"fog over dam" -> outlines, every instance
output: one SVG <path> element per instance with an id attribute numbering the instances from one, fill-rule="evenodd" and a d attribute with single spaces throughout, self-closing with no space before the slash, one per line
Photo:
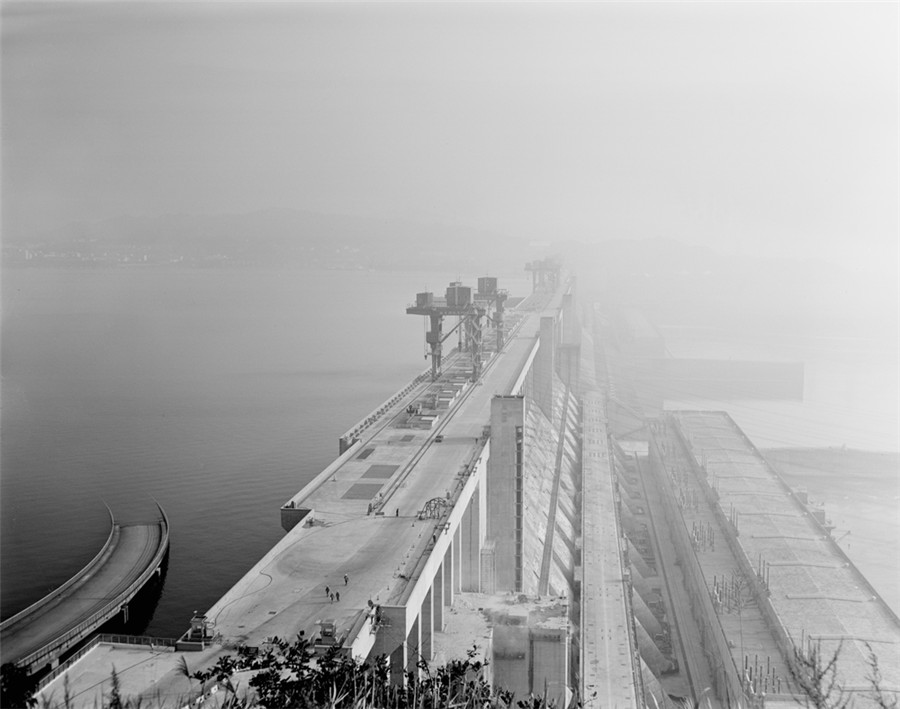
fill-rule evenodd
<path id="1" fill-rule="evenodd" d="M 561 707 L 891 707 L 900 695 L 900 47 L 897 2 L 713 3 L 338 3 L 278 2 L 39 3 L 11 0 L 0 5 L 2 217 L 0 376 L 0 705 L 89 706 L 118 706 L 117 694 L 143 706 L 271 706 L 274 700 L 250 690 L 281 641 L 304 637 L 320 670 L 336 659 L 378 664 L 378 691 L 418 685 L 435 668 L 482 662 L 470 676 L 501 705 L 506 692 Z"/>

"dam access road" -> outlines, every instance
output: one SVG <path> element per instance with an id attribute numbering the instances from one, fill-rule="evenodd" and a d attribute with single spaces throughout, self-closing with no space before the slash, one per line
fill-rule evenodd
<path id="1" fill-rule="evenodd" d="M 46 666 L 57 667 L 60 658 L 103 624 L 122 612 L 127 620 L 128 604 L 154 574 L 159 573 L 168 550 L 169 528 L 165 513 L 159 507 L 160 517 L 157 523 L 124 525 L 117 523 L 110 512 L 111 529 L 106 542 L 95 558 L 70 580 L 37 602 L 0 624 L 0 651 L 3 663 L 12 662 L 34 674 Z"/>

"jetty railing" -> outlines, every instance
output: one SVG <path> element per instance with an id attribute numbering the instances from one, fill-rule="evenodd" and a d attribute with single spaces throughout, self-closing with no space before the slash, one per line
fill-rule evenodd
<path id="1" fill-rule="evenodd" d="M 167 652 L 169 647 L 174 650 L 178 639 L 159 637 L 125 635 L 103 634 L 96 634 L 84 646 L 79 649 L 58 666 L 40 678 L 36 691 L 39 691 L 48 685 L 55 679 L 66 672 L 81 658 L 97 645 L 102 643 L 115 644 L 123 644 L 141 646 L 147 646 L 153 649 L 160 648 Z"/>

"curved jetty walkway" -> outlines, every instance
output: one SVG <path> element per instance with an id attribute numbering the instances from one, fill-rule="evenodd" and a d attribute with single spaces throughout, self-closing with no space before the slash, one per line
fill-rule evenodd
<path id="1" fill-rule="evenodd" d="M 13 662 L 33 673 L 47 665 L 55 667 L 60 656 L 120 611 L 127 615 L 127 604 L 160 567 L 168 547 L 169 531 L 167 518 L 160 507 L 161 518 L 153 524 L 119 525 L 111 518 L 111 530 L 105 545 L 94 559 L 70 580 L 36 603 L 0 624 L 0 656 L 2 663 Z"/>

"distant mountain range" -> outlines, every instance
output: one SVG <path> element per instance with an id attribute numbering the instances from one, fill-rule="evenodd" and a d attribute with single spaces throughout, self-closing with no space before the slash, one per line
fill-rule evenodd
<path id="1" fill-rule="evenodd" d="M 202 216 L 181 214 L 152 217 L 120 217 L 93 223 L 77 223 L 33 237 L 3 238 L 4 266 L 104 268 L 109 266 L 264 267 L 324 269 L 425 270 L 455 271 L 466 276 L 524 271 L 525 261 L 556 255 L 579 277 L 578 288 L 587 301 L 614 301 L 641 307 L 660 322 L 697 326 L 708 324 L 787 330 L 826 326 L 841 332 L 880 329 L 890 334 L 898 329 L 898 277 L 883 269 L 879 277 L 815 259 L 801 260 L 753 258 L 663 238 L 619 239 L 599 233 L 590 243 L 572 240 L 533 244 L 522 238 L 458 225 L 334 215 L 287 209 L 269 209 L 245 214 Z"/>

